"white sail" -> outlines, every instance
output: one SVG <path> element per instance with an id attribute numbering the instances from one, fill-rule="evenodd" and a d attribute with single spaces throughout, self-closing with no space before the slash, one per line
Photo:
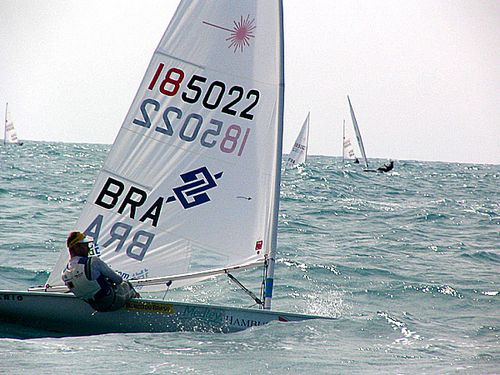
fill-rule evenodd
<path id="1" fill-rule="evenodd" d="M 343 132 L 342 151 L 342 155 L 343 163 L 346 159 L 349 160 L 358 160 L 359 162 L 359 158 L 357 157 L 353 147 L 355 136 L 353 132 L 349 132 L 349 130 L 346 131 L 345 124 L 345 119 L 343 122 Z"/>
<path id="2" fill-rule="evenodd" d="M 20 142 L 18 138 L 16 130 L 14 126 L 14 122 L 10 113 L 8 109 L 8 102 L 6 105 L 5 121 L 4 134 L 4 144 L 19 144 Z"/>
<path id="3" fill-rule="evenodd" d="M 148 69 L 78 221 L 73 229 L 83 231 L 99 244 L 99 256 L 127 279 L 156 279 L 171 275 L 205 274 L 228 267 L 262 262 L 275 245 L 280 173 L 282 125 L 282 42 L 281 1 L 243 0 L 182 0 L 154 54 Z M 67 249 L 63 249 L 48 281 L 49 286 L 62 285 L 61 273 L 68 259 Z M 164 289 L 164 285 L 150 286 L 148 290 Z M 184 280 L 171 287 L 183 285 L 189 281 Z"/>
<path id="4" fill-rule="evenodd" d="M 349 96 L 347 96 L 350 110 L 354 133 L 354 136 L 348 135 L 349 132 L 346 130 L 345 142 L 347 143 L 347 147 L 351 147 L 353 148 L 352 152 L 355 159 L 359 154 L 366 168 L 368 168 L 368 162 L 365 151 L 361 135 L 357 121 L 353 110 Z M 359 151 L 354 150 L 355 144 Z M 356 139 L 357 143 L 354 143 L 354 139 Z M 343 147 L 346 149 L 346 146 Z"/>
<path id="5" fill-rule="evenodd" d="M 301 164 L 305 163 L 307 156 L 308 140 L 309 134 L 310 112 L 309 112 L 303 124 L 300 132 L 297 138 L 287 159 L 286 168 L 293 168 Z"/>
<path id="6" fill-rule="evenodd" d="M 359 163 L 359 160 L 362 158 L 360 149 L 355 132 L 354 131 L 354 127 L 345 127 L 345 120 L 343 126 L 343 136 L 342 153 L 343 161 L 348 160 L 352 162 Z"/>

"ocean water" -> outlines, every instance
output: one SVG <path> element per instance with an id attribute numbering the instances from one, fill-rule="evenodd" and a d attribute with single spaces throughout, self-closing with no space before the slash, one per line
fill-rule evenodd
<path id="1" fill-rule="evenodd" d="M 333 316 L 339 319 L 331 321 L 318 320 L 295 323 L 275 323 L 234 334 L 195 333 L 113 334 L 82 337 L 49 337 L 27 338 L 34 332 L 0 322 L 0 374 L 108 374 L 462 374 L 500 374 L 500 368 L 500 187 L 500 166 L 410 161 L 397 161 L 394 172 L 383 174 L 362 172 L 360 165 L 344 167 L 338 157 L 311 156 L 304 168 L 284 172 L 282 179 L 278 252 L 273 309 Z M 22 290 L 45 282 L 83 205 L 109 149 L 104 145 L 28 142 L 22 147 L 0 147 L 0 289 Z M 181 290 L 172 291 L 170 299 L 250 307 L 252 301 L 224 277 Z M 261 272 L 256 270 L 243 273 L 240 279 L 256 291 L 251 282 Z M 373 161 L 376 167 L 386 160 Z"/>

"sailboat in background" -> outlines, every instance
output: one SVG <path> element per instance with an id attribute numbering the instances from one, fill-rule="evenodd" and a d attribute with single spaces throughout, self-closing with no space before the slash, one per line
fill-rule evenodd
<path id="1" fill-rule="evenodd" d="M 89 305 L 68 292 L 61 279 L 61 274 L 68 260 L 67 250 L 62 251 L 45 286 L 23 291 L 0 291 L 0 319 L 70 335 L 115 332 L 211 331 L 233 332 L 275 321 L 292 321 L 321 318 L 317 316 L 271 311 L 276 250 L 282 152 L 284 75 L 282 1 L 257 0 L 241 2 L 226 0 L 211 2 L 203 0 L 182 0 L 155 52 L 138 91 L 75 227 L 89 236 L 99 245 L 98 256 L 115 269 L 143 295 L 149 292 L 165 292 L 172 288 L 186 286 L 217 275 L 227 275 L 241 287 L 260 308 L 255 309 L 166 301 L 150 298 L 134 298 L 123 308 L 114 312 L 96 313 Z M 259 297 L 236 280 L 231 271 L 262 267 L 262 279 L 256 278 L 263 291 Z"/>
<path id="2" fill-rule="evenodd" d="M 346 136 L 345 122 L 345 118 L 343 121 L 343 127 L 342 148 L 342 164 L 345 164 L 346 159 L 347 160 L 352 160 L 354 164 L 359 164 L 359 159 L 356 155 L 352 142 L 351 137 Z"/>
<path id="3" fill-rule="evenodd" d="M 18 138 L 16 130 L 10 113 L 8 109 L 8 103 L 6 103 L 4 131 L 4 145 L 9 144 L 16 144 L 20 146 L 24 145 L 23 144 Z"/>
<path id="4" fill-rule="evenodd" d="M 347 96 L 353 127 L 352 126 L 353 133 L 350 128 L 346 129 L 344 120 L 343 127 L 343 154 L 342 152 L 343 160 L 348 159 L 359 162 L 360 158 L 367 170 L 369 168 L 365 150 L 357 121 L 354 112 L 349 96 Z"/>
<path id="5" fill-rule="evenodd" d="M 303 124 L 300 132 L 298 136 L 287 159 L 286 168 L 293 168 L 305 163 L 307 156 L 308 141 L 309 135 L 310 112 L 309 112 Z"/>
<path id="6" fill-rule="evenodd" d="M 376 172 L 380 173 L 387 172 L 391 171 L 394 167 L 394 161 L 389 159 L 389 163 L 382 166 L 376 169 L 369 169 L 368 161 L 357 121 L 354 112 L 349 96 L 347 96 L 349 105 L 352 122 L 353 125 L 354 135 L 348 131 L 346 131 L 345 124 L 345 119 L 343 125 L 343 153 L 342 151 L 343 164 L 345 159 L 353 160 L 354 163 L 359 163 L 359 159 L 356 155 L 361 155 L 361 159 L 363 160 L 365 167 L 363 170 L 365 172 Z M 358 151 L 353 150 L 355 145 L 359 146 L 358 147 Z M 352 141 L 356 137 L 357 142 Z"/>

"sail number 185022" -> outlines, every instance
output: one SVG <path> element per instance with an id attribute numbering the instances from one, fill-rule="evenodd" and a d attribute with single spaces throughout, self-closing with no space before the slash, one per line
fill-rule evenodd
<path id="1" fill-rule="evenodd" d="M 180 103 L 176 106 L 170 104 L 165 109 L 158 99 L 145 98 L 140 105 L 139 110 L 131 124 L 147 128 L 151 128 L 156 132 L 166 136 L 178 136 L 181 141 L 188 142 L 199 141 L 202 147 L 212 148 L 217 145 L 221 152 L 242 156 L 252 128 L 232 123 L 226 124 L 221 120 L 213 118 L 206 119 L 201 113 L 184 113 L 185 107 Z M 164 74 L 165 66 L 160 62 L 148 86 L 149 92 L 158 89 L 159 93 L 168 97 L 173 97 L 179 94 L 182 101 L 189 104 L 195 104 L 199 102 L 205 109 L 212 110 L 219 109 L 224 114 L 248 120 L 255 118 L 252 112 L 261 97 L 259 91 L 252 89 L 247 92 L 240 86 L 234 85 L 226 91 L 226 85 L 221 81 L 217 80 L 207 83 L 207 78 L 199 75 L 192 75 L 184 89 L 182 84 L 185 80 L 185 72 L 178 68 L 170 68 Z M 153 121 L 153 117 L 161 113 L 161 121 Z"/>
<path id="2" fill-rule="evenodd" d="M 233 116 L 248 120 L 253 120 L 254 116 L 252 111 L 258 104 L 260 97 L 260 91 L 251 88 L 247 93 L 243 87 L 236 85 L 232 86 L 227 90 L 226 84 L 218 79 L 208 83 L 206 77 L 194 74 L 189 80 L 186 85 L 186 89 L 180 95 L 183 102 L 190 104 L 194 104 L 201 100 L 202 106 L 210 110 L 218 109 L 222 105 L 221 112 Z M 177 95 L 186 76 L 183 70 L 175 67 L 168 69 L 164 75 L 165 66 L 160 62 L 148 86 L 148 90 L 153 90 L 157 86 L 160 93 L 166 96 L 173 96 Z"/>

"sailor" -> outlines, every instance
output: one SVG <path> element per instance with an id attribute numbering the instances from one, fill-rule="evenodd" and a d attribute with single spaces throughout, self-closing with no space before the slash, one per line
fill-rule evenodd
<path id="1" fill-rule="evenodd" d="M 70 255 L 70 259 L 62 275 L 62 279 L 66 285 L 75 296 L 87 302 L 97 311 L 114 311 L 124 306 L 131 298 L 139 296 L 130 283 L 125 281 L 103 261 L 96 256 L 88 256 L 94 253 L 94 246 L 93 239 L 80 232 L 71 232 L 67 239 L 67 245 Z"/>
<path id="2" fill-rule="evenodd" d="M 377 168 L 377 171 L 382 172 L 387 172 L 393 169 L 394 165 L 394 163 L 391 159 L 389 163 L 390 164 L 385 164 L 381 167 Z"/>

